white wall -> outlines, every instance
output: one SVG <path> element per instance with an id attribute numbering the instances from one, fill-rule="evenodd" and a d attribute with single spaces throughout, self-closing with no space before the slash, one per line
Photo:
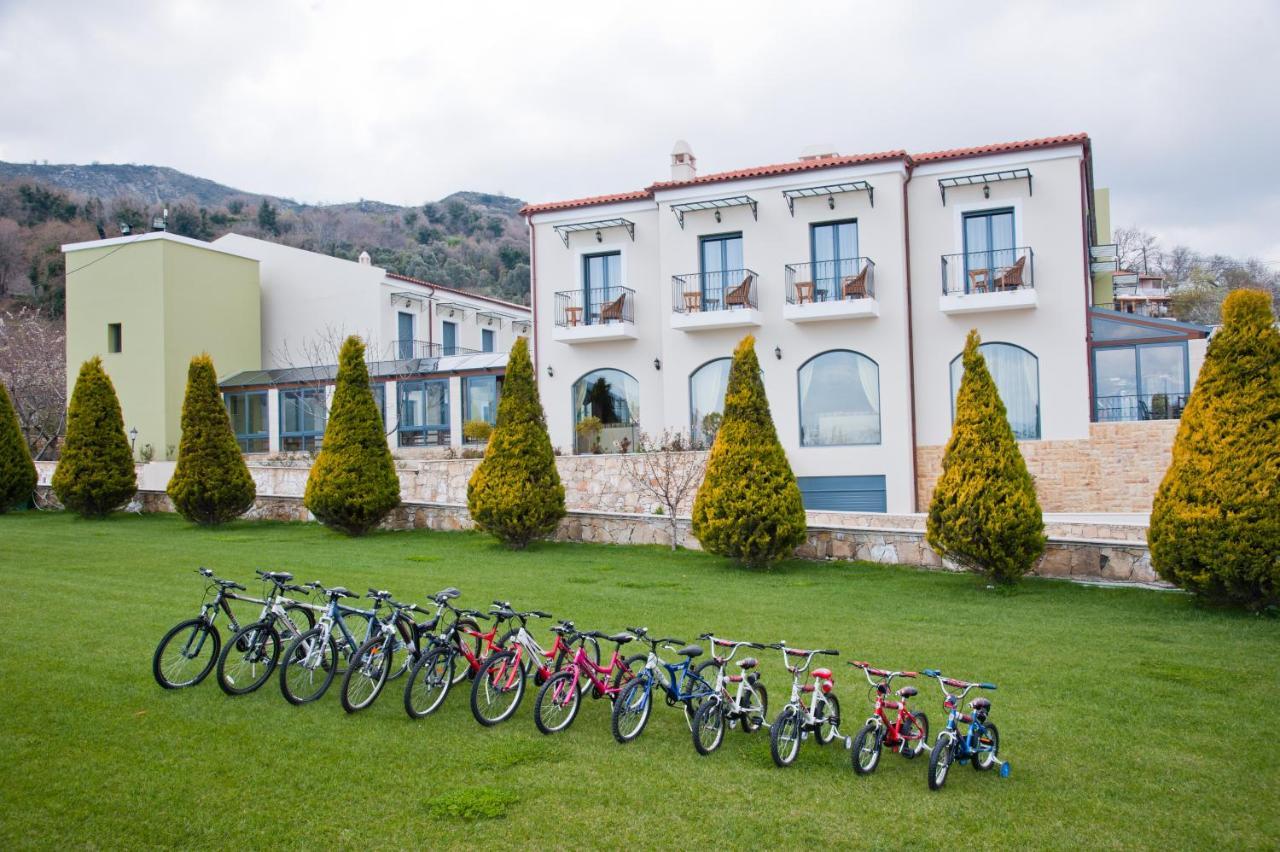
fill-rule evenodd
<path id="1" fill-rule="evenodd" d="M 456 323 L 456 347 L 483 351 L 482 331 L 488 329 L 494 332 L 494 352 L 508 352 L 518 335 L 513 328 L 512 316 L 530 322 L 531 310 L 527 307 L 393 278 L 384 278 L 379 299 L 382 306 L 382 338 L 389 342 L 399 339 L 398 314 L 405 311 L 414 315 L 414 341 L 443 343 L 443 323 L 450 322 Z M 419 295 L 425 301 L 409 300 L 392 295 L 407 292 Z M 501 317 L 480 316 L 485 313 L 505 315 Z"/>

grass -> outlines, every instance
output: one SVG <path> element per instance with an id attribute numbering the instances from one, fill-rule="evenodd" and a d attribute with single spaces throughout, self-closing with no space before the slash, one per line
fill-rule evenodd
<path id="1" fill-rule="evenodd" d="M 816 840 L 831 846 L 1210 847 L 1274 847 L 1280 834 L 1280 781 L 1272 739 L 1280 723 L 1280 621 L 1198 608 L 1185 595 L 1030 580 L 1014 595 L 992 594 L 972 577 L 869 564 L 787 562 L 768 572 L 742 570 L 708 555 L 651 548 L 550 544 L 511 554 L 476 533 L 395 532 L 350 541 L 313 525 L 242 522 L 211 533 L 164 515 L 83 521 L 59 513 L 0 516 L 0 673 L 4 702 L 0 717 L 0 847 L 301 847 L 321 838 L 339 847 L 474 847 L 497 840 L 532 847 L 781 847 Z M 719 753 L 699 758 L 678 711 L 660 705 L 639 741 L 619 747 L 608 732 L 607 704 L 589 701 L 568 733 L 544 738 L 532 724 L 532 691 L 513 720 L 489 730 L 475 724 L 461 690 L 436 715 L 414 723 L 402 712 L 399 680 L 364 714 L 344 715 L 333 691 L 317 704 L 298 708 L 283 702 L 274 679 L 256 694 L 231 700 L 210 679 L 195 689 L 164 692 L 151 679 L 154 644 L 171 624 L 196 612 L 201 586 L 191 569 L 202 564 L 244 580 L 259 566 L 358 589 L 377 584 L 410 599 L 451 584 L 463 589 L 462 603 L 479 607 L 498 596 L 573 618 L 583 627 L 614 630 L 635 622 L 688 639 L 709 628 L 730 637 L 832 647 L 889 668 L 938 667 L 956 676 L 997 681 L 993 714 L 1014 773 L 1006 780 L 957 766 L 941 794 L 926 790 L 925 763 L 887 754 L 873 777 L 856 777 L 846 750 L 804 743 L 796 766 L 780 771 L 770 761 L 766 734 L 728 733 Z M 836 684 L 852 734 L 867 712 L 865 684 L 840 662 Z M 788 684 L 775 652 L 761 658 L 775 713 Z M 919 707 L 942 719 L 938 687 L 922 682 Z"/>

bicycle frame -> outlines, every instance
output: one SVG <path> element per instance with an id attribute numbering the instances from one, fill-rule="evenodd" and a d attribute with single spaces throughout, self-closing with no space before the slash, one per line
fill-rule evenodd
<path id="1" fill-rule="evenodd" d="M 585 643 L 581 643 L 578 647 L 572 659 L 563 669 L 573 671 L 572 687 L 576 689 L 580 688 L 580 680 L 584 675 L 597 696 L 613 698 L 621 691 L 622 685 L 621 681 L 616 688 L 609 683 L 609 676 L 623 668 L 624 661 L 620 653 L 620 647 L 614 647 L 607 665 L 600 665 L 591 660 L 586 652 Z M 603 681 L 598 675 L 604 676 Z M 561 639 L 557 634 L 557 640 Z"/>
<path id="2" fill-rule="evenodd" d="M 867 724 L 874 724 L 882 731 L 883 745 L 892 751 L 903 748 L 907 743 L 923 739 L 923 733 L 913 722 L 911 726 L 915 731 L 914 735 L 909 732 L 904 735 L 903 726 L 908 719 L 914 720 L 914 715 L 908 710 L 906 698 L 895 701 L 885 697 L 890 693 L 892 680 L 898 677 L 913 678 L 917 676 L 917 672 L 895 671 L 887 671 L 870 667 L 866 662 L 852 662 L 851 665 L 862 670 L 875 694 L 873 713 L 867 720 Z M 885 713 L 885 709 L 897 711 L 892 721 Z"/>

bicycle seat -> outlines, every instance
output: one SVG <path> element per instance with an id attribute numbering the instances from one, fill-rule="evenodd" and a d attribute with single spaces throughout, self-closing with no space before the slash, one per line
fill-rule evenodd
<path id="1" fill-rule="evenodd" d="M 391 592 L 384 590 L 377 590 L 370 588 L 368 591 L 367 597 L 377 600 L 389 600 L 391 597 Z"/>
<path id="2" fill-rule="evenodd" d="M 737 662 L 738 666 L 743 669 L 750 669 L 758 666 L 758 660 L 753 657 L 747 657 Z"/>
<path id="3" fill-rule="evenodd" d="M 973 700 L 970 706 L 976 710 L 989 710 L 991 706 L 990 700 L 984 697 L 980 697 Z"/>
<path id="4" fill-rule="evenodd" d="M 330 597 L 340 597 L 353 598 L 358 596 L 345 587 L 338 586 L 328 589 L 327 591 Z"/>
<path id="5" fill-rule="evenodd" d="M 245 590 L 245 587 L 236 582 L 228 580 L 217 579 L 215 578 L 213 582 L 224 589 L 232 589 Z"/>
<path id="6" fill-rule="evenodd" d="M 621 632 L 611 635 L 603 635 L 600 637 L 615 643 L 620 646 L 632 641 L 635 637 L 625 632 Z M 700 648 L 698 653 L 701 653 Z"/>
<path id="7" fill-rule="evenodd" d="M 906 686 L 896 691 L 897 695 L 904 699 L 909 698 L 918 694 L 918 688 L 911 686 Z"/>
<path id="8" fill-rule="evenodd" d="M 821 680 L 830 680 L 832 677 L 832 673 L 830 669 L 824 667 L 812 670 L 811 675 L 814 678 Z"/>
<path id="9" fill-rule="evenodd" d="M 436 601 L 447 600 L 456 598 L 460 596 L 460 591 L 454 587 L 447 587 L 431 597 Z"/>
<path id="10" fill-rule="evenodd" d="M 700 646 L 694 645 L 688 645 L 676 651 L 678 655 L 691 658 L 700 656 L 703 654 L 703 650 Z"/>
<path id="11" fill-rule="evenodd" d="M 279 583 L 285 583 L 293 580 L 293 574 L 286 572 L 260 572 L 261 579 Z"/>

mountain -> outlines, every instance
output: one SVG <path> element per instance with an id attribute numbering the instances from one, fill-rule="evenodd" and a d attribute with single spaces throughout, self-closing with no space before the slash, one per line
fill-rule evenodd
<path id="1" fill-rule="evenodd" d="M 64 190 L 106 200 L 122 197 L 133 197 L 157 204 L 180 199 L 189 199 L 202 206 L 225 206 L 235 198 L 261 198 L 261 194 L 249 193 L 167 167 L 129 164 L 31 164 L 0 162 L 0 182 L 33 181 Z"/>

